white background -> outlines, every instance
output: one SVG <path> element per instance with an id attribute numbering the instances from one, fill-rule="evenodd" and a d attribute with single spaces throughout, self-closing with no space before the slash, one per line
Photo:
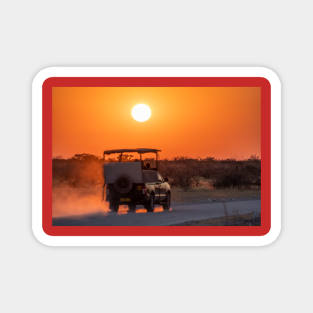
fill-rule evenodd
<path id="1" fill-rule="evenodd" d="M 0 309 L 4 312 L 126 312 L 198 311 L 227 312 L 271 312 L 275 310 L 312 311 L 311 299 L 312 263 L 312 212 L 311 191 L 313 170 L 311 157 L 312 105 L 312 6 L 310 1 L 189 1 L 64 1 L 2 1 L 0 5 L 0 118 L 1 160 L 0 164 L 1 224 L 1 256 L 0 278 L 1 296 Z M 281 237 L 273 244 L 260 248 L 49 248 L 37 243 L 31 232 L 31 80 L 41 68 L 54 65 L 137 66 L 141 65 L 214 66 L 266 66 L 275 70 L 281 78 L 283 89 L 283 218 Z"/>

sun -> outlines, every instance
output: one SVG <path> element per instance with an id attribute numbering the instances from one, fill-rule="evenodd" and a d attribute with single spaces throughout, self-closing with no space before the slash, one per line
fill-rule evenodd
<path id="1" fill-rule="evenodd" d="M 131 114 L 134 119 L 135 120 L 139 122 L 144 122 L 150 119 L 151 115 L 151 110 L 149 106 L 145 104 L 137 104 L 132 108 L 131 113 Z"/>

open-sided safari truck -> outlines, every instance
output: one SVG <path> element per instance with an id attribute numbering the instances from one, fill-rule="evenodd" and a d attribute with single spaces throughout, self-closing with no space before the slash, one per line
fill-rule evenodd
<path id="1" fill-rule="evenodd" d="M 136 149 L 128 149 L 106 150 L 103 154 L 104 164 L 103 168 L 104 182 L 104 188 L 106 196 L 106 201 L 109 201 L 110 210 L 117 212 L 120 204 L 124 204 L 128 205 L 130 211 L 135 211 L 137 205 L 143 205 L 148 212 L 153 212 L 155 204 L 162 205 L 164 210 L 169 210 L 171 202 L 171 190 L 167 178 L 163 179 L 158 170 L 158 153 L 161 150 L 155 149 L 140 148 Z M 156 157 L 152 160 L 144 160 L 143 155 L 148 153 L 153 153 Z M 130 153 L 135 153 L 139 157 L 134 159 L 130 158 Z M 117 159 L 106 157 L 112 154 L 118 154 Z M 150 164 L 153 160 L 154 167 Z"/>

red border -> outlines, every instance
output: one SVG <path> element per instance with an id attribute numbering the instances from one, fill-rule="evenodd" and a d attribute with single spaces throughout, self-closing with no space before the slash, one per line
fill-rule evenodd
<path id="1" fill-rule="evenodd" d="M 262 236 L 269 232 L 271 225 L 271 133 L 271 86 L 267 79 L 259 77 L 166 77 L 52 77 L 45 80 L 42 87 L 43 114 L 42 118 L 43 122 L 43 156 L 43 213 L 43 229 L 46 234 L 56 236 Z M 178 86 L 192 87 L 261 87 L 261 92 L 261 196 L 261 226 L 52 226 L 52 87 L 104 87 L 113 86 L 162 87 Z"/>

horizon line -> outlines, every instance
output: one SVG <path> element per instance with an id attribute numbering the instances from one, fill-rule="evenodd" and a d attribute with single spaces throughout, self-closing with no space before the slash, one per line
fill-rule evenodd
<path id="1" fill-rule="evenodd" d="M 191 159 L 196 160 L 213 159 L 218 161 L 231 160 L 241 161 L 246 160 L 257 159 L 261 160 L 261 156 L 257 154 L 250 154 L 252 155 L 246 157 L 240 158 L 228 157 L 222 158 L 218 158 L 210 155 L 203 157 L 195 157 L 183 155 L 179 155 L 169 158 L 159 158 L 159 160 L 167 160 L 171 161 L 177 159 Z M 103 157 L 96 154 L 88 153 L 76 153 L 71 156 L 67 157 L 60 155 L 58 155 L 52 156 L 52 159 L 57 159 L 68 160 L 72 159 L 77 155 L 88 155 L 93 156 L 99 159 L 99 160 L 103 159 Z"/>

